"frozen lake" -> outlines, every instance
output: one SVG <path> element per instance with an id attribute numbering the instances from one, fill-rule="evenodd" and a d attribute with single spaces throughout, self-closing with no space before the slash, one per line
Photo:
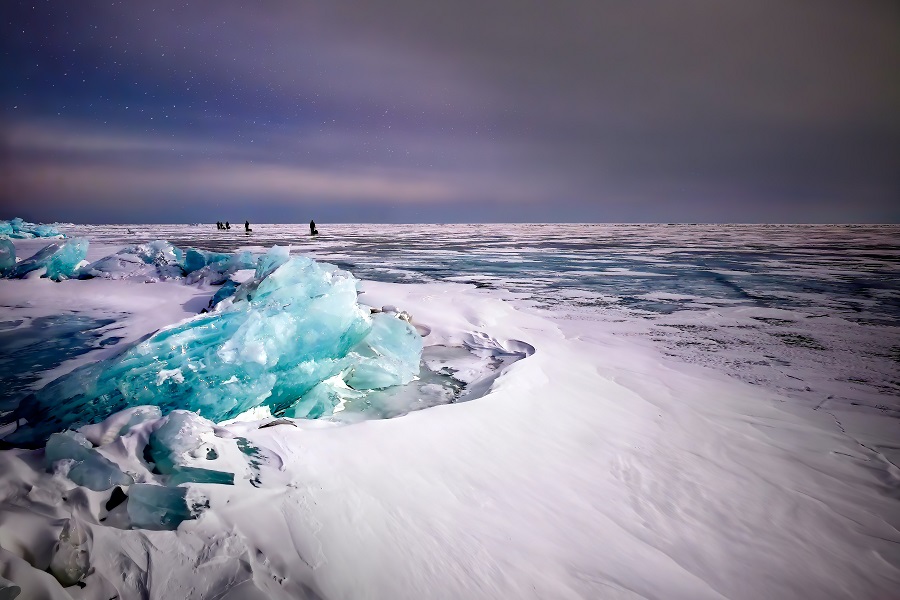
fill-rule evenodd
<path id="1" fill-rule="evenodd" d="M 359 303 L 408 311 L 425 348 L 415 383 L 373 392 L 379 411 L 345 411 L 319 419 L 275 418 L 263 411 L 216 423 L 179 411 L 122 412 L 70 434 L 67 448 L 0 450 L 0 575 L 40 597 L 65 598 L 448 598 L 711 598 L 885 598 L 900 585 L 900 430 L 900 226 L 485 225 L 319 225 L 320 236 L 311 239 L 306 225 L 260 225 L 249 235 L 205 225 L 62 226 L 68 236 L 89 238 L 88 261 L 101 259 L 128 245 L 157 239 L 208 251 L 265 250 L 274 245 L 342 267 L 361 279 Z M 32 277 L 0 280 L 3 410 L 79 365 L 121 357 L 147 372 L 137 392 L 170 410 L 180 375 L 165 362 L 191 350 L 187 341 L 169 344 L 165 355 L 137 342 L 217 320 L 216 311 L 198 316 L 218 287 L 177 277 L 53 281 Z M 91 397 L 91 380 L 64 380 L 41 399 L 54 408 L 53 390 L 85 401 L 101 420 L 106 410 Z M 206 391 L 212 405 L 233 400 L 227 381 Z M 47 240 L 16 240 L 17 255 L 27 258 Z M 271 313 L 280 317 L 300 296 L 290 296 Z M 472 401 L 455 401 L 465 379 Z M 197 369 L 216 357 L 195 352 Z M 156 532 L 159 507 L 169 525 Z"/>

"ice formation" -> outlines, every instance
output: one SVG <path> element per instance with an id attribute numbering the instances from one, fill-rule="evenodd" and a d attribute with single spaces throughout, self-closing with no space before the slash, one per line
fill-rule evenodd
<path id="1" fill-rule="evenodd" d="M 39 269 L 46 269 L 45 276 L 55 281 L 59 281 L 78 276 L 80 263 L 86 258 L 89 243 L 86 238 L 76 238 L 50 244 L 37 252 L 31 257 L 16 264 L 9 272 L 9 277 L 20 278 Z"/>
<path id="2" fill-rule="evenodd" d="M 100 421 L 113 412 L 140 405 L 156 405 L 164 412 L 186 408 L 214 421 L 222 421 L 259 406 L 268 406 L 274 415 L 288 410 L 324 381 L 336 376 L 354 390 L 369 390 L 407 383 L 418 374 L 423 341 L 409 323 L 389 313 L 374 314 L 358 304 L 356 279 L 348 273 L 304 257 L 290 257 L 286 248 L 274 248 L 259 259 L 254 277 L 237 287 L 232 298 L 221 301 L 215 310 L 163 330 L 116 357 L 86 366 L 54 381 L 23 401 L 12 418 L 28 421 L 5 439 L 10 443 L 38 445 L 53 433 Z M 172 245 L 151 247 L 148 254 L 155 264 L 176 264 L 181 260 Z M 323 399 L 305 413 L 326 416 L 333 410 L 327 394 L 313 393 Z"/>
<path id="3" fill-rule="evenodd" d="M 38 237 L 65 237 L 60 231 L 51 225 L 30 223 L 20 218 L 15 218 L 11 220 L 0 220 L 0 236 L 4 236 L 8 238 L 27 239 Z"/>

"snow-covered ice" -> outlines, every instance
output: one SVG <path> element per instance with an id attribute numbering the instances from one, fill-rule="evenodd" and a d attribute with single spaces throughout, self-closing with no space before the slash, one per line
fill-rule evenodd
<path id="1" fill-rule="evenodd" d="M 48 450 L 0 450 L 0 576 L 22 588 L 22 597 L 156 598 L 889 598 L 900 588 L 900 518 L 896 381 L 898 248 L 896 228 L 737 228 L 534 226 L 407 227 L 401 231 L 371 226 L 326 228 L 315 242 L 300 236 L 301 228 L 254 225 L 253 238 L 182 226 L 134 228 L 148 236 L 215 255 L 243 251 L 259 256 L 274 244 L 292 244 L 291 257 L 315 256 L 363 277 L 358 305 L 372 308 L 365 318 L 418 331 L 423 347 L 411 383 L 364 393 L 348 376 L 324 379 L 314 394 L 316 409 L 275 416 L 267 405 L 218 423 L 187 412 L 135 407 L 63 435 Z M 6 376 L 10 389 L 34 390 L 96 361 L 114 361 L 158 335 L 194 321 L 219 289 L 209 277 L 189 283 L 182 265 L 180 274 L 53 282 L 39 278 L 0 281 L 4 333 L 20 349 L 2 360 L 13 366 L 40 363 L 38 374 Z M 65 234 L 92 240 L 87 261 L 94 262 L 142 241 L 116 227 L 68 227 Z M 87 332 L 51 356 L 36 345 L 51 331 L 68 331 L 77 316 Z M 229 272 L 236 293 L 210 315 L 235 307 L 260 278 Z M 403 365 L 411 361 L 389 336 L 372 338 L 371 354 L 393 353 Z M 184 371 L 162 363 L 147 383 L 176 386 Z M 72 480 L 73 468 L 96 463 L 92 487 Z M 20 258 L 38 251 L 35 240 L 15 241 Z M 19 391 L 2 400 L 6 411 L 25 396 Z M 729 251 L 703 245 L 729 238 Z"/>

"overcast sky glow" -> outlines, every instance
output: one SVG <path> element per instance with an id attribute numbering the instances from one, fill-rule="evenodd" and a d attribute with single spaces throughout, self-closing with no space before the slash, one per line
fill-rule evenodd
<path id="1" fill-rule="evenodd" d="M 0 217 L 87 222 L 306 222 L 477 222 L 481 221 L 718 222 L 900 222 L 900 4 L 893 0 L 681 0 L 677 2 L 470 0 L 437 3 L 418 0 L 304 2 L 297 0 L 154 2 L 10 0 L 2 5 L 0 117 Z"/>

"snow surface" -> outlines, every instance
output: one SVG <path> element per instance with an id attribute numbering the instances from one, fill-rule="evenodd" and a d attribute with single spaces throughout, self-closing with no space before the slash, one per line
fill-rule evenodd
<path id="1" fill-rule="evenodd" d="M 679 277 L 657 277 L 636 292 L 648 303 L 694 303 L 712 306 L 639 318 L 630 312 L 581 307 L 579 297 L 621 299 L 612 287 L 544 285 L 538 296 L 506 277 L 487 286 L 446 280 L 465 273 L 414 283 L 365 280 L 361 303 L 404 310 L 424 336 L 427 362 L 453 365 L 460 380 L 480 388 L 471 401 L 440 404 L 389 419 L 275 420 L 261 413 L 216 428 L 205 440 L 217 449 L 214 462 L 235 472 L 234 485 L 186 484 L 198 514 L 169 532 L 130 528 L 122 506 L 106 508 L 112 493 L 75 486 L 62 471 L 46 472 L 42 451 L 0 451 L 0 576 L 23 588 L 22 598 L 453 598 L 890 598 L 900 589 L 900 471 L 897 467 L 897 395 L 877 386 L 890 386 L 891 372 L 876 360 L 869 379 L 877 385 L 840 388 L 828 372 L 866 364 L 855 348 L 894 343 L 894 324 L 849 323 L 836 299 L 827 316 L 809 319 L 809 304 L 792 299 L 765 307 L 709 289 L 676 292 L 656 282 Z M 34 386 L 198 312 L 218 288 L 162 282 L 0 280 L 3 320 L 20 329 L 42 316 L 68 314 L 115 321 L 99 328 L 99 340 L 120 337 L 116 344 L 95 347 L 50 369 Z M 695 341 L 718 336 L 736 361 L 762 360 L 781 346 L 795 353 L 782 370 L 847 400 L 818 408 L 809 392 L 794 393 L 766 369 L 755 386 L 713 361 L 697 360 L 708 349 L 675 346 L 672 340 Z M 100 454 L 144 485 L 160 482 L 143 457 L 143 448 L 159 420 L 151 419 L 118 436 L 98 427 L 84 432 Z M 46 570 L 54 562 L 76 569 L 85 552 L 91 565 L 81 584 L 63 588 Z M 71 229 L 66 234 L 91 237 L 91 261 L 115 245 L 110 230 Z M 892 246 L 879 253 L 882 272 L 897 268 Z M 480 348 L 502 366 L 489 373 L 473 350 Z M 811 349 L 796 324 L 819 328 L 805 334 L 828 350 Z M 883 287 L 882 307 L 896 296 L 896 285 Z M 295 251 L 327 252 L 301 240 Z M 672 265 L 664 247 L 655 248 L 662 264 Z M 790 345 L 768 331 L 793 335 Z M 829 302 L 844 291 L 817 295 Z"/>

